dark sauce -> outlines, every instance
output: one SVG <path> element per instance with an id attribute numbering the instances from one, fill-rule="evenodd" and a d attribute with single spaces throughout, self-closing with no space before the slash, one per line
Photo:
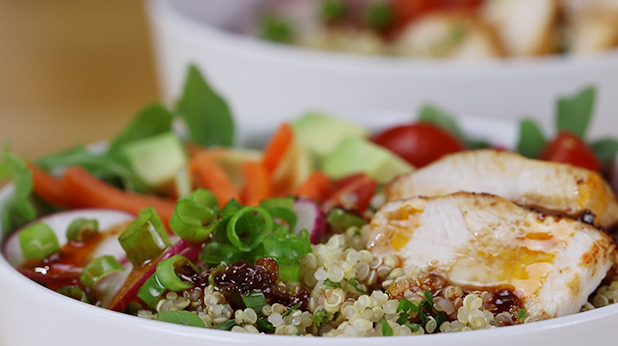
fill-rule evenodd
<path id="1" fill-rule="evenodd" d="M 292 294 L 283 286 L 277 282 L 278 272 L 278 267 L 276 261 L 271 258 L 261 258 L 252 266 L 243 260 L 229 265 L 222 270 L 210 271 L 205 277 L 212 275 L 212 280 L 216 288 L 228 294 L 226 297 L 230 298 L 230 294 L 235 295 L 248 295 L 252 292 L 258 291 L 263 293 L 266 299 L 269 304 L 279 303 L 289 307 L 299 304 L 299 309 L 304 310 L 308 309 L 309 291 L 305 288 L 300 288 L 296 294 Z M 236 299 L 229 299 L 231 304 L 235 305 Z"/>

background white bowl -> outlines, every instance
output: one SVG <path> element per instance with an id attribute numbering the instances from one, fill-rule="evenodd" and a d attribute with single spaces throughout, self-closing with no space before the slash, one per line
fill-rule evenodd
<path id="1" fill-rule="evenodd" d="M 497 344 L 518 346 L 573 345 L 582 345 L 593 340 L 598 344 L 613 345 L 618 338 L 618 304 L 551 320 L 516 326 L 471 332 L 420 336 L 380 338 L 307 338 L 291 336 L 256 335 L 189 327 L 138 318 L 92 306 L 58 294 L 39 285 L 20 274 L 0 254 L 0 346 L 25 345 L 63 346 L 72 345 L 106 346 L 117 345 L 176 345 L 180 346 L 205 345 L 229 346 L 233 345 L 272 346 L 338 346 L 342 343 L 353 343 L 357 346 L 371 346 L 386 342 L 391 346 L 453 346 L 493 346 Z M 513 144 L 516 136 L 515 122 L 506 122 L 494 119 L 472 118 L 461 118 L 461 126 L 467 134 L 484 137 L 492 143 L 509 146 Z M 260 143 L 266 130 L 274 128 L 275 124 L 269 120 L 257 123 L 246 122 L 241 124 L 240 133 L 247 143 Z M 367 113 L 361 114 L 373 128 L 378 128 L 394 124 L 405 115 L 397 112 Z M 5 207 L 13 191 L 11 184 L 0 191 L 0 212 Z M 347 113 L 349 117 L 354 117 L 355 113 Z"/>
<path id="2" fill-rule="evenodd" d="M 261 0 L 148 0 L 146 4 L 148 8 L 161 88 L 166 101 L 174 100 L 181 90 L 187 63 L 197 63 L 217 90 L 228 99 L 237 118 L 241 120 L 257 116 L 280 119 L 275 115 L 296 114 L 317 108 L 337 112 L 343 110 L 392 110 L 413 113 L 425 102 L 431 102 L 457 114 L 471 114 L 497 118 L 517 119 L 523 116 L 536 116 L 546 128 L 553 128 L 554 102 L 559 95 L 571 94 L 588 85 L 596 85 L 598 89 L 595 121 L 591 128 L 590 135 L 618 134 L 618 118 L 615 114 L 618 107 L 618 54 L 616 50 L 589 57 L 559 56 L 530 59 L 507 59 L 499 61 L 471 63 L 455 63 L 447 61 L 424 61 L 401 58 L 366 56 L 316 51 L 308 49 L 274 44 L 228 31 L 252 15 Z"/>

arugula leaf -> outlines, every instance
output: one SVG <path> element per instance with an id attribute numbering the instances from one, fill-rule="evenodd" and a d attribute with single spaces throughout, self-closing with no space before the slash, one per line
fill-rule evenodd
<path id="1" fill-rule="evenodd" d="M 162 311 L 158 312 L 157 317 L 159 321 L 169 322 L 172 323 L 190 326 L 199 327 L 205 327 L 204 323 L 196 314 L 189 311 L 181 310 L 176 311 Z"/>
<path id="2" fill-rule="evenodd" d="M 226 103 L 208 84 L 196 66 L 190 65 L 182 96 L 177 103 L 177 112 L 185 121 L 189 134 L 191 140 L 204 146 L 232 146 L 234 139 L 234 125 L 230 110 Z"/>
<path id="3" fill-rule="evenodd" d="M 586 130 L 589 124 L 593 111 L 596 94 L 596 89 L 593 87 L 589 87 L 584 89 L 574 96 L 558 98 L 557 109 L 556 124 L 558 131 L 567 131 L 583 139 Z"/>
<path id="4" fill-rule="evenodd" d="M 536 158 L 540 155 L 541 151 L 546 144 L 546 140 L 539 126 L 531 119 L 523 119 L 520 123 L 519 139 L 516 147 L 518 152 L 529 158 Z"/>
<path id="5" fill-rule="evenodd" d="M 463 131 L 462 131 L 452 115 L 446 112 L 431 104 L 427 104 L 422 107 L 420 111 L 418 121 L 430 123 L 440 127 L 453 135 L 465 143 L 467 141 Z"/>
<path id="6" fill-rule="evenodd" d="M 172 126 L 173 114 L 164 106 L 156 103 L 147 106 L 141 110 L 124 131 L 115 137 L 110 144 L 109 151 L 116 151 L 120 147 L 125 144 L 133 141 L 150 137 L 168 132 L 172 130 Z"/>
<path id="7" fill-rule="evenodd" d="M 426 122 L 438 126 L 451 134 L 457 138 L 469 149 L 480 149 L 489 147 L 489 143 L 487 141 L 468 138 L 461 129 L 456 121 L 454 116 L 446 112 L 431 104 L 428 104 L 423 106 L 419 112 L 419 122 Z"/>
<path id="8" fill-rule="evenodd" d="M 22 159 L 10 153 L 8 147 L 8 141 L 4 146 L 0 163 L 0 180 L 11 179 L 14 185 L 14 193 L 1 214 L 3 235 L 5 236 L 14 229 L 26 223 L 35 219 L 37 215 L 37 211 L 34 205 L 29 199 L 33 190 L 33 183 L 30 171 Z"/>
<path id="9" fill-rule="evenodd" d="M 597 159 L 604 165 L 609 164 L 613 161 L 615 157 L 618 152 L 618 139 L 612 138 L 603 138 L 590 143 L 590 147 L 594 153 Z"/>
<path id="10" fill-rule="evenodd" d="M 84 168 L 97 177 L 113 183 L 117 180 L 122 186 L 126 190 L 137 192 L 148 192 L 149 188 L 137 176 L 124 161 L 124 157 L 116 152 L 110 152 L 106 154 L 95 154 L 83 146 L 78 146 L 71 149 L 58 153 L 45 156 L 37 161 L 37 166 L 47 171 L 53 171 L 62 169 L 69 166 L 78 165 Z"/>

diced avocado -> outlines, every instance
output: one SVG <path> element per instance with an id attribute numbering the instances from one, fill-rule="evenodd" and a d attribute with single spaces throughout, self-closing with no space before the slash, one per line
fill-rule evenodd
<path id="1" fill-rule="evenodd" d="M 332 178 L 337 179 L 351 174 L 363 172 L 374 178 L 381 183 L 386 183 L 398 175 L 411 171 L 414 168 L 408 163 L 386 149 L 375 144 L 364 138 L 358 137 L 349 137 L 342 144 L 323 160 L 321 168 L 323 172 Z"/>
<path id="2" fill-rule="evenodd" d="M 368 136 L 368 130 L 362 126 L 342 121 L 334 117 L 316 113 L 310 113 L 298 119 L 292 125 L 296 136 L 302 145 L 309 150 L 313 156 L 320 160 L 329 154 L 338 147 L 346 139 L 350 137 L 364 137 Z"/>
<path id="3" fill-rule="evenodd" d="M 122 150 L 127 158 L 136 175 L 152 188 L 159 189 L 173 182 L 177 172 L 183 168 L 187 163 L 187 157 L 183 145 L 177 136 L 170 132 L 130 142 L 122 146 Z"/>

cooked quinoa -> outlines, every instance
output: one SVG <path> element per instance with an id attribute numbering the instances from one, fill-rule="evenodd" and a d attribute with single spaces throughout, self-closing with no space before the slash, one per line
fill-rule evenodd
<path id="1" fill-rule="evenodd" d="M 228 329 L 234 332 L 260 333 L 259 323 L 268 323 L 276 335 L 335 336 L 355 337 L 392 335 L 399 336 L 475 330 L 532 322 L 531 318 L 525 316 L 525 310 L 495 312 L 496 293 L 487 291 L 465 291 L 462 287 L 450 285 L 443 281 L 430 275 L 411 277 L 406 276 L 397 257 L 375 255 L 365 249 L 369 226 L 360 228 L 352 227 L 343 234 L 332 235 L 325 244 L 312 245 L 312 251 L 301 259 L 301 286 L 311 289 L 307 311 L 287 307 L 279 303 L 267 304 L 259 312 L 249 308 L 234 310 L 222 294 L 211 284 L 204 289 L 196 288 L 181 293 L 169 292 L 157 303 L 156 312 L 141 309 L 136 316 L 157 320 L 157 312 L 172 310 L 186 310 L 194 312 L 208 328 Z M 589 310 L 618 302 L 618 280 L 607 285 L 601 286 L 581 310 Z M 425 292 L 434 291 L 440 292 L 432 297 L 433 311 L 421 319 L 418 313 L 412 310 L 401 311 L 402 299 L 420 307 L 426 301 Z M 293 291 L 299 287 L 287 287 Z M 439 321 L 438 314 L 445 321 Z"/>

